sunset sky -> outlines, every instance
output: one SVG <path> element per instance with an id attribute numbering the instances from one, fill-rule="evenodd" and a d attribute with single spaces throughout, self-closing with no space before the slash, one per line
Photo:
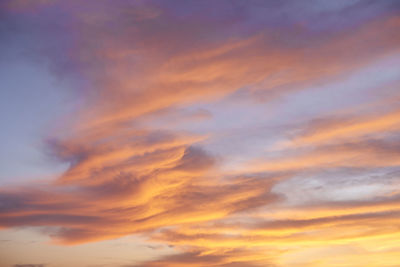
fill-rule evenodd
<path id="1" fill-rule="evenodd" d="M 0 267 L 363 267 L 400 267 L 400 0 L 307 0 L 303 1 L 225 0 L 1 0 L 0 8 Z"/>

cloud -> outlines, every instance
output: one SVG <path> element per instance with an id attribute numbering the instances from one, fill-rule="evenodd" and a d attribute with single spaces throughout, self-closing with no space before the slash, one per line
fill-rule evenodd
<path id="1" fill-rule="evenodd" d="M 311 121 L 309 125 L 304 129 L 303 129 L 301 134 L 291 141 L 295 145 L 299 146 L 304 145 L 311 145 L 336 142 L 342 142 L 347 139 L 354 140 L 372 135 L 381 133 L 398 131 L 400 126 L 399 115 L 399 111 L 395 110 L 384 114 L 376 114 L 343 118 L 321 118 Z"/>
<path id="2" fill-rule="evenodd" d="M 80 149 L 75 152 L 77 156 L 70 155 L 66 157 L 71 160 L 71 166 L 57 183 L 39 187 L 8 189 L 0 192 L 1 206 L 0 226 L 5 227 L 30 226 L 54 227 L 50 235 L 60 242 L 69 244 L 105 239 L 154 230 L 159 228 L 173 225 L 219 219 L 237 212 L 263 206 L 277 200 L 276 196 L 269 192 L 274 179 L 259 177 L 239 177 L 222 182 L 206 173 L 214 168 L 215 159 L 199 147 L 185 145 L 169 135 L 151 134 L 132 143 L 138 148 L 143 147 L 146 151 L 132 150 L 122 143 L 123 154 L 119 149 L 117 153 L 105 148 L 105 154 L 101 153 L 102 149 L 96 146 L 97 153 L 91 152 L 87 143 L 83 153 Z M 149 147 L 148 141 L 153 145 L 160 145 L 159 149 Z M 70 149 L 65 149 L 69 154 Z M 130 136 L 130 140 L 136 140 Z"/>
<path id="3" fill-rule="evenodd" d="M 358 142 L 353 142 L 322 146 L 305 150 L 295 151 L 288 152 L 285 156 L 280 158 L 258 159 L 254 162 L 249 164 L 248 169 L 251 169 L 255 172 L 275 172 L 315 170 L 325 170 L 335 168 L 342 168 L 346 167 L 359 168 L 378 168 L 398 166 L 400 161 L 398 150 L 398 140 L 387 141 L 377 140 L 363 140 Z"/>
<path id="4" fill-rule="evenodd" d="M 170 256 L 166 256 L 165 258 L 137 265 L 133 265 L 130 267 L 139 267 L 164 266 L 202 266 L 229 267 L 244 267 L 267 266 L 273 266 L 266 262 L 260 263 L 256 263 L 243 260 L 249 252 L 244 250 L 232 249 L 224 252 L 220 254 L 207 254 L 202 251 L 193 251 Z"/>
<path id="5" fill-rule="evenodd" d="M 271 222 L 262 223 L 256 226 L 256 230 L 273 230 L 289 228 L 315 228 L 316 225 L 330 225 L 338 223 L 345 223 L 349 222 L 358 224 L 363 223 L 364 227 L 367 223 L 362 221 L 371 221 L 378 220 L 382 218 L 389 218 L 397 221 L 399 215 L 399 211 L 391 211 L 371 213 L 355 214 L 317 218 L 306 220 L 279 220 Z"/>
<path id="6" fill-rule="evenodd" d="M 222 99 L 238 100 L 237 94 L 255 104 L 269 105 L 273 99 L 343 78 L 377 60 L 399 53 L 397 5 L 393 2 L 375 3 L 361 1 L 328 3 L 321 1 L 300 5 L 295 2 L 269 3 L 233 1 L 205 1 L 195 5 L 186 1 L 172 4 L 162 1 L 137 2 L 115 1 L 80 2 L 72 1 L 7 1 L 1 6 L 7 13 L 1 33 L 4 37 L 15 36 L 15 31 L 33 41 L 23 45 L 28 58 L 45 62 L 56 75 L 77 81 L 76 92 L 82 103 L 58 131 L 49 131 L 46 141 L 49 156 L 69 165 L 67 171 L 47 183 L 36 183 L 0 189 L 0 228 L 37 227 L 59 244 L 70 245 L 117 238 L 133 234 L 144 235 L 151 240 L 175 246 L 177 254 L 145 262 L 141 266 L 283 266 L 291 253 L 303 253 L 306 249 L 329 246 L 335 252 L 338 244 L 355 244 L 390 259 L 395 258 L 386 248 L 394 248 L 392 233 L 397 239 L 398 194 L 386 195 L 366 201 L 322 201 L 312 204 L 291 206 L 283 195 L 274 191 L 279 184 L 302 175 L 319 174 L 324 181 L 324 172 L 336 169 L 381 170 L 400 166 L 399 142 L 395 135 L 399 129 L 398 110 L 394 109 L 384 114 L 359 114 L 355 116 L 322 116 L 300 126 L 277 151 L 266 153 L 239 169 L 234 175 L 220 164 L 229 156 L 212 150 L 207 142 L 214 137 L 206 131 L 196 131 L 186 125 L 215 119 L 207 105 Z M 382 251 L 376 252 L 375 242 L 382 244 Z M 302 262 L 312 266 L 309 259 Z"/>

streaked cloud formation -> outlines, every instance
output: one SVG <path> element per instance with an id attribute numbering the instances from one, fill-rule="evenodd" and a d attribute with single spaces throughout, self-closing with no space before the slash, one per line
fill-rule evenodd
<path id="1" fill-rule="evenodd" d="M 0 227 L 4 230 L 26 228 L 50 237 L 55 245 L 75 245 L 133 236 L 145 237 L 144 244 L 169 246 L 174 251 L 142 262 L 117 263 L 124 266 L 396 266 L 399 256 L 400 174 L 400 112 L 399 108 L 400 54 L 400 5 L 395 1 L 283 1 L 278 3 L 258 1 L 24 1 L 3 1 L 0 34 L 22 46 L 24 58 L 45 64 L 57 78 L 75 81 L 70 89 L 77 97 L 77 110 L 63 118 L 43 138 L 49 159 L 69 165 L 65 171 L 52 179 L 13 186 L 3 186 L 0 190 Z M 61 266 L 62 261 L 43 264 L 18 264 L 19 255 L 14 255 L 16 266 Z"/>

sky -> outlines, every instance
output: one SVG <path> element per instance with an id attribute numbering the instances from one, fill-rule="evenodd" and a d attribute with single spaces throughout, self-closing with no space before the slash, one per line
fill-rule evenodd
<path id="1" fill-rule="evenodd" d="M 150 0 L 146 1 L 116 0 L 2 0 L 0 7 L 0 267 L 296 267 L 399 267 L 400 255 L 400 1 L 346 0 L 269 1 L 253 0 Z"/>

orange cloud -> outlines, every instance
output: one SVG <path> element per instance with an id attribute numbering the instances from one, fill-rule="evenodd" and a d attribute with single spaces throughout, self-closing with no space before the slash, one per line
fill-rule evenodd
<path id="1" fill-rule="evenodd" d="M 284 198 L 273 190 L 276 185 L 306 171 L 315 172 L 339 168 L 381 169 L 398 167 L 400 163 L 399 145 L 396 138 L 383 138 L 380 134 L 399 130 L 399 110 L 379 116 L 362 116 L 349 120 L 328 121 L 306 128 L 275 156 L 258 159 L 245 166 L 235 176 L 220 170 L 218 157 L 203 147 L 209 135 L 174 129 L 181 117 L 196 121 L 196 117 L 186 114 L 185 108 L 193 104 L 211 103 L 231 95 L 241 89 L 252 99 L 265 100 L 333 80 L 379 59 L 399 52 L 398 17 L 385 17 L 354 27 L 352 31 L 339 31 L 319 38 L 302 28 L 281 34 L 269 28 L 255 33 L 218 34 L 231 28 L 206 21 L 196 21 L 196 17 L 185 22 L 161 9 L 139 4 L 124 12 L 119 6 L 87 13 L 85 9 L 74 10 L 74 5 L 60 4 L 71 17 L 74 41 L 63 53 L 45 49 L 55 66 L 63 71 L 65 57 L 89 83 L 84 104 L 74 115 L 73 123 L 48 141 L 53 157 L 69 164 L 69 168 L 59 177 L 47 184 L 31 184 L 25 187 L 0 189 L 0 228 L 37 226 L 50 235 L 56 243 L 70 245 L 116 238 L 132 234 L 145 235 L 151 240 L 175 246 L 180 253 L 138 265 L 145 266 L 345 266 L 346 262 L 320 257 L 306 258 L 309 252 L 324 247 L 323 255 L 342 255 L 356 266 L 369 263 L 361 256 L 372 252 L 367 261 L 376 262 L 379 257 L 385 257 L 387 266 L 393 265 L 399 252 L 393 239 L 398 239 L 399 197 L 395 195 L 360 203 L 353 201 L 295 207 L 286 203 Z M 146 125 L 167 110 L 177 110 L 169 131 Z M 341 246 L 364 250 L 358 256 L 343 252 Z M 276 217 L 266 209 L 284 209 L 288 211 Z M 22 8 L 22 1 L 17 1 L 18 8 Z M 202 117 L 213 118 L 206 112 Z M 381 247 L 373 247 L 378 241 Z"/>
<path id="2" fill-rule="evenodd" d="M 343 140 L 355 140 L 370 135 L 388 132 L 393 132 L 398 130 L 400 126 L 400 112 L 396 110 L 385 114 L 352 118 L 325 120 L 320 120 L 306 129 L 302 135 L 298 136 L 292 141 L 294 145 L 298 146 L 307 145 L 312 145 L 324 143 L 339 142 L 343 142 Z"/>

